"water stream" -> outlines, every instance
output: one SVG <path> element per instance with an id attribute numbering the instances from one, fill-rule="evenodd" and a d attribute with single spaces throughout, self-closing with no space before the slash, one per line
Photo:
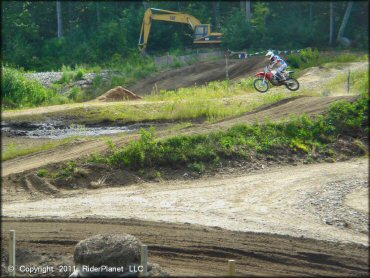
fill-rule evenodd
<path id="1" fill-rule="evenodd" d="M 1 125 L 2 134 L 6 136 L 20 136 L 32 138 L 62 139 L 74 136 L 91 136 L 108 135 L 120 133 L 125 132 L 130 132 L 138 130 L 141 127 L 146 127 L 143 125 L 133 124 L 129 125 L 117 126 L 88 126 L 73 124 L 69 125 L 65 125 L 58 123 L 25 123 L 9 124 L 2 122 Z"/>

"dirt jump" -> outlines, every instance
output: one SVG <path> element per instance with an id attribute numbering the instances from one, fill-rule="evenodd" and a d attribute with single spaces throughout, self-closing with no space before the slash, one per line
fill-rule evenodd
<path id="1" fill-rule="evenodd" d="M 162 72 L 154 76 L 149 77 L 130 87 L 130 90 L 140 95 L 150 94 L 152 91 L 169 90 L 173 90 L 185 87 L 190 87 L 196 85 L 203 85 L 209 82 L 219 80 L 225 80 L 226 73 L 225 72 L 225 60 L 218 61 L 215 61 L 198 63 L 188 66 L 173 70 L 173 69 Z M 261 70 L 269 61 L 263 56 L 261 57 L 252 57 L 244 60 L 232 59 L 228 61 L 228 72 L 230 80 L 238 80 L 249 76 L 253 76 L 256 72 Z"/>
<path id="2" fill-rule="evenodd" d="M 227 259 L 236 259 L 236 276 L 366 276 L 369 270 L 368 257 L 368 159 L 363 157 L 334 163 L 330 161 L 319 163 L 267 163 L 258 158 L 257 163 L 242 165 L 238 168 L 225 166 L 218 172 L 196 178 L 182 175 L 178 178 L 145 181 L 125 170 L 119 171 L 98 166 L 89 172 L 79 169 L 79 175 L 91 175 L 97 183 L 93 186 L 78 187 L 71 178 L 67 186 L 49 182 L 38 176 L 38 170 L 44 167 L 57 167 L 70 160 L 82 160 L 92 153 L 104 153 L 109 148 L 106 140 L 93 139 L 89 140 L 78 139 L 67 144 L 2 162 L 2 248 L 9 245 L 9 230 L 17 230 L 17 262 L 24 265 L 53 266 L 55 272 L 41 273 L 34 277 L 67 277 L 74 271 L 70 268 L 61 269 L 60 265 L 73 266 L 73 249 L 79 241 L 98 234 L 115 233 L 129 233 L 148 245 L 150 261 L 159 265 L 172 276 L 223 276 L 227 274 Z M 257 121 L 285 121 L 289 116 L 305 114 L 312 116 L 325 113 L 332 103 L 342 100 L 352 101 L 356 99 L 355 93 L 333 93 L 329 95 L 315 96 L 299 95 L 258 107 L 253 111 L 217 122 L 192 122 L 190 126 L 182 129 L 171 129 L 178 123 L 168 122 L 155 134 L 160 138 L 175 135 L 190 135 L 225 130 L 239 123 L 253 123 Z M 204 84 L 212 80 L 225 80 L 225 61 L 212 61 L 163 72 L 142 81 L 125 92 L 116 88 L 107 93 L 95 103 L 84 104 L 86 109 L 95 106 L 112 106 L 112 102 L 134 97 L 131 92 L 141 95 L 150 94 L 153 90 L 170 89 Z M 232 81 L 253 75 L 267 64 L 264 57 L 253 57 L 246 60 L 229 60 L 229 76 Z M 301 76 L 302 86 L 319 92 L 336 73 L 341 73 L 347 69 L 319 69 L 308 70 Z M 51 116 L 67 106 L 51 107 L 5 112 L 5 117 L 20 114 L 24 116 L 46 113 Z M 140 137 L 138 130 L 128 134 L 109 137 L 116 146 L 120 147 Z M 7 250 L 2 249 L 2 273 L 6 271 Z M 116 184 L 103 185 L 107 174 Z M 127 104 L 140 106 L 146 103 L 145 99 Z M 246 98 L 259 97 L 260 93 L 249 93 Z M 358 63 L 354 67 L 367 66 L 367 63 Z M 160 124 L 152 120 L 151 125 Z"/>

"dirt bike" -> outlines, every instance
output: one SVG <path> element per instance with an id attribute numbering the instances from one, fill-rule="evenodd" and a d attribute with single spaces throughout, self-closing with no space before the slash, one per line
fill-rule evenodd
<path id="1" fill-rule="evenodd" d="M 269 88 L 271 85 L 276 86 L 278 86 L 285 85 L 289 90 L 294 91 L 298 90 L 300 85 L 298 81 L 290 76 L 290 74 L 294 72 L 292 71 L 281 72 L 283 73 L 286 79 L 284 80 L 279 79 L 276 75 L 276 72 L 272 71 L 271 70 L 268 66 L 266 66 L 263 72 L 258 72 L 255 76 L 257 77 L 256 78 L 253 83 L 255 89 L 260 92 L 263 93 L 267 92 Z"/>

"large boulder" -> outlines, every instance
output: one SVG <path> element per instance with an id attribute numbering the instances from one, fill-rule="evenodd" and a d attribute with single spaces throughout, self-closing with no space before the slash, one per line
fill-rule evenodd
<path id="1" fill-rule="evenodd" d="M 74 261 L 76 269 L 70 277 L 136 277 L 140 273 L 136 272 L 140 264 L 140 250 L 141 242 L 134 236 L 127 234 L 99 234 L 81 241 L 76 245 L 74 255 Z M 148 272 L 149 276 L 166 276 L 167 273 L 163 272 L 159 266 L 157 265 L 148 264 Z"/>

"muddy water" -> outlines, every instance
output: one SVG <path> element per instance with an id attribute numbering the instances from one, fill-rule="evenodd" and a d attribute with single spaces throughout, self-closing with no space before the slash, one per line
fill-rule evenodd
<path id="1" fill-rule="evenodd" d="M 62 139 L 74 136 L 91 136 L 108 135 L 120 133 L 125 132 L 130 132 L 135 131 L 142 127 L 146 127 L 147 126 L 135 124 L 134 125 L 114 126 L 88 126 L 72 124 L 67 126 L 59 123 L 31 123 L 9 124 L 3 122 L 1 125 L 2 134 L 8 136 L 19 136 L 31 138 L 39 138 L 58 139 Z"/>

